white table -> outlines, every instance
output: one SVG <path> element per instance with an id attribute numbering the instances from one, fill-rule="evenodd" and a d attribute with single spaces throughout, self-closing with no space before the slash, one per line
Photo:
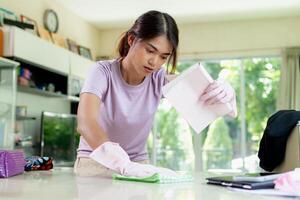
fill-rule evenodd
<path id="1" fill-rule="evenodd" d="M 55 170 L 47 171 L 26 172 L 20 175 L 6 179 L 0 179 L 0 199 L 20 199 L 24 200 L 29 199 L 52 199 L 56 200 L 65 199 L 96 200 L 108 200 L 112 199 L 125 200 L 138 200 L 153 199 L 157 200 L 161 199 L 180 200 L 194 200 L 198 199 L 205 200 L 254 200 L 281 199 L 288 199 L 286 198 L 251 194 L 231 191 L 226 188 L 212 185 L 207 185 L 202 174 L 195 174 L 195 178 L 194 182 L 188 183 L 164 184 L 156 184 L 121 181 L 98 177 L 76 177 L 73 173 L 71 168 L 56 168 Z"/>

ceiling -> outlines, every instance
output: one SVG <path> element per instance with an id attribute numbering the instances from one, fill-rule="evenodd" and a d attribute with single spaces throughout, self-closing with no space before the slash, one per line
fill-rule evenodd
<path id="1" fill-rule="evenodd" d="M 179 24 L 199 22 L 203 22 L 237 20 L 241 20 L 263 18 L 270 18 L 294 16 L 300 16 L 300 0 L 122 0 L 56 0 L 63 6 L 82 18 L 91 23 L 100 29 L 119 28 L 128 26 L 141 14 L 149 10 L 157 10 L 166 12 L 173 16 Z"/>

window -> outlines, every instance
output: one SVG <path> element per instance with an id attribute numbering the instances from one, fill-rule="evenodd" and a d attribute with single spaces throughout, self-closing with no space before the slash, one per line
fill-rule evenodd
<path id="1" fill-rule="evenodd" d="M 277 57 L 263 57 L 259 58 L 254 58 L 219 60 L 206 60 L 201 62 L 214 79 L 222 78 L 230 82 L 236 91 L 238 111 L 238 118 L 225 117 L 216 121 L 207 128 L 199 135 L 195 135 L 193 131 L 172 107 L 168 104 L 167 100 L 162 100 L 157 112 L 153 130 L 148 142 L 148 148 L 152 161 L 158 165 L 171 168 L 175 170 L 193 170 L 195 165 L 199 162 L 197 168 L 205 170 L 242 170 L 255 171 L 258 167 L 258 160 L 257 155 L 260 139 L 269 116 L 276 111 L 276 98 L 279 79 L 281 58 Z M 199 60 L 182 60 L 178 65 L 177 69 L 178 74 Z"/>

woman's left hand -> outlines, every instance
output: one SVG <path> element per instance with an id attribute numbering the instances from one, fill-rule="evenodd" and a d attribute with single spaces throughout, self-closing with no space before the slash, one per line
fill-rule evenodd
<path id="1" fill-rule="evenodd" d="M 201 97 L 200 96 L 200 101 L 204 102 L 204 104 L 208 105 L 222 103 L 230 103 L 235 96 L 235 94 L 234 90 L 231 85 L 227 82 L 223 80 L 219 79 L 220 80 L 216 80 L 209 85 L 204 91 Z"/>
<path id="2" fill-rule="evenodd" d="M 236 99 L 235 92 L 231 85 L 227 82 L 221 79 L 217 80 L 216 80 L 209 85 L 204 91 L 200 98 L 200 100 L 205 104 L 203 105 L 208 105 L 224 103 L 229 103 L 232 107 L 232 111 L 228 115 L 235 117 L 237 116 Z"/>

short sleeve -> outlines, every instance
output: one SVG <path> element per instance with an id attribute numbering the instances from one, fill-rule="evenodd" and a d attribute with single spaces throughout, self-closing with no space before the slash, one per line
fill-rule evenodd
<path id="1" fill-rule="evenodd" d="M 152 74 L 152 84 L 153 82 L 155 96 L 158 96 L 156 97 L 161 98 L 162 94 L 162 88 L 165 84 L 166 80 L 165 78 L 166 72 L 164 68 L 161 68 L 161 69 L 157 71 Z"/>
<path id="2" fill-rule="evenodd" d="M 87 77 L 82 88 L 81 93 L 90 93 L 94 94 L 100 98 L 102 100 L 106 94 L 107 93 L 109 76 L 109 72 L 108 67 L 99 62 L 96 63 L 96 64 L 92 66 L 88 73 Z"/>

